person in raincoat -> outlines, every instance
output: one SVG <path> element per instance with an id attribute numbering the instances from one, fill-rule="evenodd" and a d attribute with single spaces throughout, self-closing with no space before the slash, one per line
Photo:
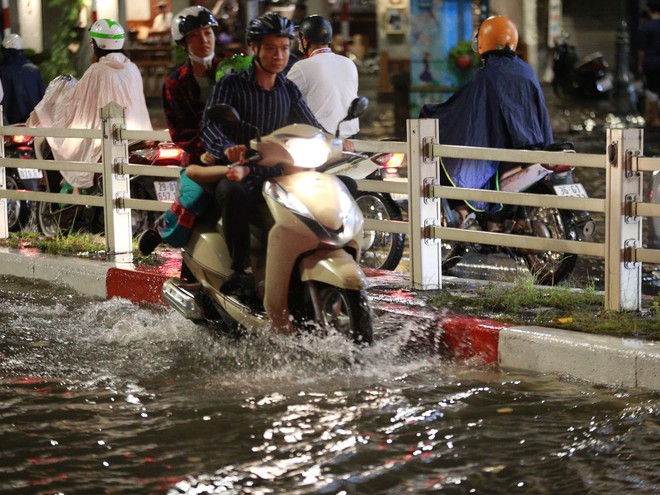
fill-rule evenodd
<path id="1" fill-rule="evenodd" d="M 125 32 L 121 25 L 110 19 L 101 19 L 93 24 L 89 30 L 94 54 L 92 64 L 78 82 L 70 76 L 57 78 L 50 83 L 42 100 L 36 107 L 27 125 L 39 125 L 43 127 L 86 129 L 100 128 L 100 109 L 112 101 L 126 109 L 126 127 L 131 130 L 153 130 L 144 95 L 142 77 L 136 65 L 130 61 L 122 51 L 125 39 Z M 102 144 L 100 139 L 68 138 L 47 137 L 54 159 L 61 161 L 97 162 L 101 158 Z M 94 174 L 85 172 L 62 171 L 63 178 L 73 187 L 74 194 L 92 186 Z"/>
<path id="2" fill-rule="evenodd" d="M 515 24 L 504 16 L 493 16 L 482 22 L 476 36 L 476 49 L 482 60 L 483 65 L 473 78 L 444 103 L 423 105 L 419 118 L 436 118 L 439 122 L 439 140 L 440 144 L 511 149 L 542 149 L 553 143 L 553 135 L 543 93 L 537 77 L 531 67 L 514 54 L 518 41 L 518 34 Z M 441 158 L 442 183 L 459 187 L 482 189 L 499 189 L 497 172 L 500 161 L 487 160 Z M 455 207 L 464 221 L 470 211 L 484 211 L 492 213 L 500 209 L 502 205 L 475 201 L 466 201 Z"/>

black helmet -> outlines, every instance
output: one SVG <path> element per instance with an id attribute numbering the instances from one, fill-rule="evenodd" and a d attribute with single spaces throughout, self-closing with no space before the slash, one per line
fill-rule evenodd
<path id="1" fill-rule="evenodd" d="M 264 37 L 270 35 L 285 36 L 291 39 L 295 39 L 294 32 L 294 25 L 290 20 L 274 12 L 268 12 L 251 20 L 247 28 L 247 34 L 246 38 L 248 44 L 258 42 Z"/>
<path id="2" fill-rule="evenodd" d="M 177 13 L 173 20 L 171 28 L 172 39 L 179 44 L 183 44 L 186 35 L 192 31 L 200 28 L 211 27 L 216 31 L 219 25 L 217 20 L 209 10 L 201 6 L 191 6 L 184 9 Z"/>
<path id="3" fill-rule="evenodd" d="M 307 38 L 308 42 L 314 44 L 329 44 L 332 42 L 333 32 L 331 24 L 327 19 L 319 15 L 311 15 L 304 18 L 298 26 L 298 31 Z"/>

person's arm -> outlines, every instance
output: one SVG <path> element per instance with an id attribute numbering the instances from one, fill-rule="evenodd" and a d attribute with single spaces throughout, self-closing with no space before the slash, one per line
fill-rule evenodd
<path id="1" fill-rule="evenodd" d="M 185 170 L 185 174 L 192 180 L 200 184 L 211 183 L 216 182 L 226 176 L 229 169 L 229 167 L 225 165 L 205 166 L 190 164 Z"/>

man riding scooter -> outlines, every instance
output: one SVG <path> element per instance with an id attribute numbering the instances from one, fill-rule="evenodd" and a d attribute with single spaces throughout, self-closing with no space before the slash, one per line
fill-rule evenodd
<path id="1" fill-rule="evenodd" d="M 474 47 L 482 59 L 483 66 L 468 83 L 461 88 L 445 103 L 423 105 L 419 118 L 437 118 L 439 122 L 439 140 L 441 144 L 479 147 L 519 149 L 543 149 L 553 142 L 553 135 L 543 94 L 538 79 L 530 66 L 515 55 L 518 39 L 518 31 L 510 19 L 500 16 L 494 16 L 484 20 L 477 33 Z M 443 158 L 441 162 L 443 172 L 441 182 L 458 187 L 485 189 L 498 189 L 498 161 L 486 160 Z M 461 216 L 462 227 L 468 227 L 474 215 L 468 217 L 469 209 L 474 212 L 485 211 L 492 213 L 502 208 L 500 204 L 473 201 L 457 202 L 454 208 Z"/>
<path id="2" fill-rule="evenodd" d="M 260 188 L 267 177 L 281 174 L 279 167 L 267 168 L 252 164 L 236 166 L 230 169 L 227 165 L 214 165 L 218 159 L 230 164 L 244 159 L 250 139 L 255 137 L 254 127 L 264 135 L 289 123 L 306 123 L 317 127 L 321 127 L 303 100 L 299 89 L 282 74 L 288 61 L 291 41 L 294 37 L 294 26 L 289 20 L 275 13 L 270 12 L 252 20 L 247 29 L 247 42 L 254 54 L 251 67 L 245 71 L 229 74 L 218 81 L 208 101 L 201 125 L 202 141 L 207 152 L 200 157 L 207 167 L 191 165 L 186 171 L 187 176 L 203 184 L 219 182 L 215 189 L 215 198 L 222 211 L 223 227 L 232 260 L 232 275 L 222 288 L 223 293 L 239 293 L 250 287 L 253 278 L 245 271 L 249 265 L 250 231 L 248 221 L 253 220 L 256 213 L 255 205 L 264 202 Z M 208 118 L 208 108 L 220 103 L 231 105 L 250 126 L 224 127 Z"/>

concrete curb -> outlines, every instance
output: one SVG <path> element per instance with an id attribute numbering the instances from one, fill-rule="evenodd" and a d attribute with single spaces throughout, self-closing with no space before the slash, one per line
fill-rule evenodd
<path id="1" fill-rule="evenodd" d="M 439 320 L 438 324 L 443 328 L 443 345 L 452 358 L 460 360 L 478 359 L 487 364 L 498 364 L 502 369 L 531 371 L 545 373 L 555 373 L 602 385 L 624 387 L 640 387 L 660 391 L 660 343 L 588 334 L 564 330 L 530 326 L 513 326 L 494 321 L 475 318 L 450 317 Z"/>
<path id="2" fill-rule="evenodd" d="M 598 384 L 622 387 L 641 387 L 660 391 L 660 342 L 649 342 L 531 326 L 514 326 L 491 320 L 461 316 L 437 317 L 428 332 L 435 341 L 441 327 L 440 340 L 443 350 L 450 358 L 461 361 L 475 359 L 487 364 L 499 365 L 503 369 L 560 374 Z M 105 299 L 120 297 L 136 303 L 164 304 L 160 293 L 162 285 L 167 278 L 178 275 L 179 266 L 175 263 L 165 267 L 136 266 L 131 262 L 109 262 L 40 254 L 35 251 L 0 248 L 0 275 L 40 280 L 67 286 L 84 295 Z M 383 273 L 374 273 L 374 277 L 382 277 Z"/>

